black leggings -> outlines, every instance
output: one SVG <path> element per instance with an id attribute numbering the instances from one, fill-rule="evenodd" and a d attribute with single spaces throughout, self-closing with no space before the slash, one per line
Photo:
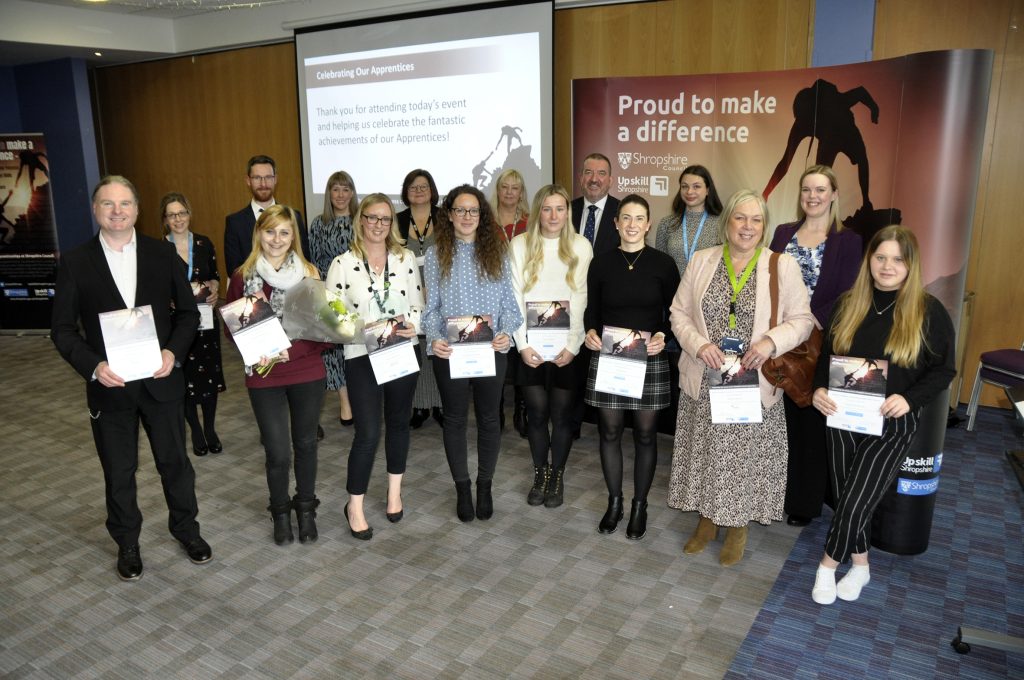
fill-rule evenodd
<path id="1" fill-rule="evenodd" d="M 635 452 L 634 475 L 634 499 L 645 501 L 653 481 L 657 460 L 657 423 L 659 410 L 634 410 L 633 415 L 633 436 Z M 620 409 L 600 408 L 598 425 L 600 440 L 600 452 L 602 468 L 610 496 L 621 496 L 623 470 L 621 442 L 624 425 L 624 410 Z"/>
<path id="2" fill-rule="evenodd" d="M 527 436 L 530 446 L 534 467 L 542 467 L 548 464 L 548 451 L 551 451 L 551 464 L 553 469 L 559 469 L 565 466 L 573 441 L 573 412 L 575 391 L 553 387 L 549 390 L 542 385 L 534 385 L 522 387 L 527 411 Z M 548 427 L 549 419 L 551 424 L 550 432 Z"/>
<path id="3" fill-rule="evenodd" d="M 206 434 L 215 435 L 215 420 L 218 395 L 214 393 L 201 400 L 186 397 L 184 401 L 185 418 L 189 425 L 193 441 L 206 441 Z M 197 407 L 201 407 L 203 416 L 201 425 L 198 414 Z"/>

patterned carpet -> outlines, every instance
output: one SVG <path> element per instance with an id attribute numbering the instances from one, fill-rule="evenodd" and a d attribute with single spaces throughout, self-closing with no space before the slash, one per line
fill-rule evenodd
<path id="1" fill-rule="evenodd" d="M 1024 635 L 1024 538 L 1022 534 L 1021 489 L 1004 456 L 1004 450 L 1023 446 L 1009 411 L 982 409 L 973 434 L 961 428 L 948 430 L 929 549 L 919 556 L 903 557 L 871 551 L 871 581 L 857 602 L 818 606 L 809 597 L 828 527 L 825 521 L 817 521 L 803 530 L 726 676 L 740 678 L 1024 678 L 1024 657 L 977 646 L 967 655 L 957 654 L 949 644 L 960 624 L 1018 636 Z"/>

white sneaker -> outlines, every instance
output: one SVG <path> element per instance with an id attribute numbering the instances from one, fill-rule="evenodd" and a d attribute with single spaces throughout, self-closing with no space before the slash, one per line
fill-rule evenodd
<path id="1" fill-rule="evenodd" d="M 858 599 L 863 587 L 869 583 L 870 579 L 869 567 L 866 565 L 853 565 L 849 571 L 838 583 L 836 587 L 836 593 L 839 598 L 845 601 L 854 601 Z"/>
<path id="2" fill-rule="evenodd" d="M 830 605 L 836 600 L 837 594 L 837 586 L 835 578 L 835 569 L 830 569 L 819 565 L 817 570 L 815 583 L 812 592 L 812 598 L 814 602 L 823 605 Z"/>

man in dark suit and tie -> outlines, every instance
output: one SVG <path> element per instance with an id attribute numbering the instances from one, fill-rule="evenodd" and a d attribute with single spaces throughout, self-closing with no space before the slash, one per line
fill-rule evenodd
<path id="1" fill-rule="evenodd" d="M 142 518 L 136 499 L 139 421 L 147 432 L 169 511 L 169 532 L 179 541 L 191 561 L 198 564 L 210 561 L 213 552 L 200 535 L 194 471 L 186 454 L 183 403 L 185 384 L 180 363 L 187 355 L 200 318 L 184 267 L 172 244 L 138 234 L 134 227 L 138 214 L 138 198 L 134 186 L 122 176 L 109 176 L 100 181 L 92 195 L 94 216 L 100 231 L 92 240 L 62 255 L 53 307 L 51 337 L 61 356 L 86 380 L 88 409 L 95 443 L 103 470 L 106 490 L 107 530 L 118 545 L 117 573 L 122 580 L 138 580 L 143 568 L 139 547 Z M 151 377 L 126 382 L 109 367 L 99 317 L 101 313 L 149 305 L 161 350 L 161 366 Z"/>
<path id="2" fill-rule="evenodd" d="M 276 203 L 274 193 L 276 186 L 276 162 L 270 157 L 263 154 L 251 157 L 247 164 L 247 172 L 246 183 L 252 195 L 251 203 L 240 210 L 227 216 L 225 220 L 224 251 L 228 277 L 245 261 L 252 251 L 252 242 L 253 232 L 259 213 Z M 307 230 L 300 211 L 295 209 L 303 254 L 311 261 Z"/>
<path id="3" fill-rule="evenodd" d="M 584 160 L 583 169 L 580 175 L 580 185 L 584 195 L 573 200 L 571 208 L 574 228 L 589 240 L 593 248 L 595 257 L 619 246 L 619 236 L 613 220 L 617 215 L 619 200 L 608 194 L 612 181 L 611 164 L 608 158 L 600 153 L 590 153 Z"/>

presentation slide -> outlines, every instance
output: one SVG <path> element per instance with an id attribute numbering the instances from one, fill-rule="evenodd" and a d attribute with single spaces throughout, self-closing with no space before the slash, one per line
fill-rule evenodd
<path id="1" fill-rule="evenodd" d="M 321 213 L 327 178 L 340 169 L 352 174 L 359 196 L 382 191 L 399 203 L 402 181 L 409 170 L 423 167 L 432 173 L 442 196 L 455 185 L 471 183 L 490 197 L 492 181 L 506 168 L 515 168 L 524 176 L 529 193 L 551 181 L 551 2 L 545 2 L 405 19 L 391 19 L 380 24 L 339 27 L 297 37 L 306 209 L 308 215 Z M 368 43 L 373 49 L 350 49 Z M 351 48 L 341 52 L 337 44 Z"/>

